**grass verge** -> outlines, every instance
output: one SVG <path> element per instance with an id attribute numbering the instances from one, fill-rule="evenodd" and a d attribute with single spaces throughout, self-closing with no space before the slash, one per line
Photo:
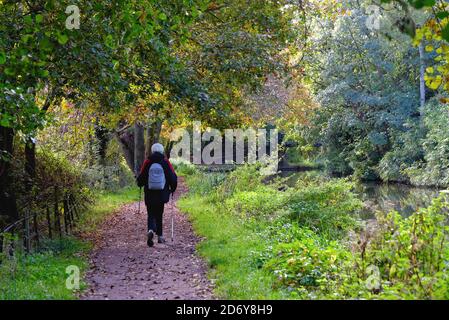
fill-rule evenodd
<path id="1" fill-rule="evenodd" d="M 231 299 L 278 299 L 282 297 L 282 292 L 273 290 L 273 278 L 262 270 L 254 265 L 253 253 L 263 250 L 264 244 L 259 235 L 230 215 L 221 214 L 219 209 L 202 197 L 197 195 L 181 198 L 178 204 L 181 210 L 189 214 L 192 219 L 196 233 L 206 238 L 198 247 L 199 253 L 208 263 L 212 271 L 209 277 L 216 280 L 216 293 L 220 298 Z"/>

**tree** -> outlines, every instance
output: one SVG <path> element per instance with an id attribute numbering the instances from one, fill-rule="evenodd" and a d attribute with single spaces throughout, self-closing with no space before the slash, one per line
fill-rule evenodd
<path id="1" fill-rule="evenodd" d="M 287 58 L 281 53 L 290 45 L 287 41 L 293 37 L 291 25 L 292 14 L 287 14 L 282 10 L 292 1 L 270 2 L 250 1 L 243 4 L 238 1 L 214 1 L 201 8 L 194 14 L 195 18 L 188 26 L 185 36 L 180 36 L 178 32 L 170 33 L 167 47 L 168 58 L 161 60 L 153 60 L 152 67 L 139 66 L 126 73 L 134 98 L 133 104 L 122 111 L 118 123 L 119 139 L 131 164 L 133 141 L 136 137 L 136 130 L 131 134 L 132 127 L 128 124 L 138 121 L 147 127 L 147 154 L 151 144 L 167 133 L 161 133 L 163 125 L 168 123 L 173 127 L 184 125 L 193 120 L 201 120 L 203 124 L 222 129 L 239 124 L 247 119 L 243 111 L 246 106 L 242 97 L 244 93 L 260 88 L 269 73 L 279 73 L 287 70 Z M 135 48 L 134 55 L 139 59 L 150 56 L 153 49 L 150 45 L 142 45 Z"/>
<path id="2" fill-rule="evenodd" d="M 342 14 L 336 20 L 318 21 L 319 32 L 314 43 L 315 53 L 312 57 L 307 57 L 306 73 L 313 75 L 312 81 L 314 91 L 321 106 L 318 110 L 311 129 L 316 125 L 321 130 L 315 138 L 322 143 L 329 171 L 345 175 L 354 173 L 361 179 L 379 179 L 378 165 L 382 158 L 393 146 L 402 132 L 406 131 L 410 122 L 418 121 L 420 104 L 419 96 L 420 58 L 418 50 L 412 47 L 408 37 L 393 29 L 387 34 L 374 32 L 366 27 L 366 14 L 362 3 L 355 1 L 350 3 L 348 14 Z M 384 19 L 397 19 L 385 15 Z M 415 161 L 411 156 L 409 161 Z"/>
<path id="3" fill-rule="evenodd" d="M 80 30 L 66 30 L 65 23 L 67 17 L 64 3 L 52 0 L 43 1 L 5 1 L 0 4 L 0 16 L 2 23 L 0 27 L 0 100 L 1 109 L 0 126 L 0 141 L 2 156 L 0 160 L 0 177 L 2 181 L 1 197 L 13 219 L 17 214 L 14 209 L 14 198 L 10 184 L 11 180 L 9 164 L 12 160 L 14 138 L 18 133 L 25 138 L 29 171 L 31 174 L 35 148 L 33 137 L 45 124 L 46 114 L 52 104 L 63 99 L 74 101 L 75 105 L 82 106 L 87 98 L 109 110 L 119 109 L 117 95 L 110 96 L 111 92 L 126 90 L 127 86 L 119 71 L 119 65 L 130 66 L 134 61 L 129 53 L 130 49 L 141 43 L 152 42 L 159 59 L 163 60 L 166 52 L 160 41 L 166 31 L 191 19 L 190 13 L 199 1 L 167 1 L 162 5 L 149 1 L 133 1 L 129 2 L 117 1 L 84 1 L 77 3 L 83 11 L 83 19 Z M 183 14 L 167 17 L 170 9 L 175 9 Z"/>
<path id="4" fill-rule="evenodd" d="M 447 92 L 449 88 L 447 77 L 449 73 L 449 62 L 447 54 L 449 51 L 449 13 L 447 10 L 447 1 L 437 0 L 382 0 L 381 3 L 393 3 L 398 4 L 403 14 L 402 18 L 396 22 L 400 29 L 414 38 L 414 45 L 418 47 L 424 46 L 424 42 L 428 42 L 424 49 L 428 52 L 434 52 L 437 57 L 434 58 L 438 65 L 436 68 L 430 67 L 426 69 L 425 82 L 430 89 L 435 90 L 441 88 Z M 421 25 L 417 23 L 410 13 L 410 7 L 428 11 L 428 18 L 426 22 Z M 447 102 L 446 97 L 441 100 Z"/>

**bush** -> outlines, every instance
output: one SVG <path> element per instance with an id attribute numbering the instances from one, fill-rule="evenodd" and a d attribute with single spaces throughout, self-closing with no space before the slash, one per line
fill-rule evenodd
<path id="1" fill-rule="evenodd" d="M 80 172 L 80 169 L 74 165 L 65 158 L 57 155 L 45 149 L 38 149 L 36 153 L 36 165 L 35 176 L 33 180 L 31 189 L 23 183 L 29 179 L 24 169 L 25 165 L 20 159 L 25 159 L 22 155 L 23 150 L 18 148 L 14 157 L 13 168 L 12 168 L 15 179 L 14 187 L 17 198 L 18 207 L 22 208 L 29 205 L 34 201 L 38 205 L 52 203 L 54 199 L 54 192 L 56 187 L 60 196 L 64 194 L 70 194 L 75 197 L 84 199 L 86 201 L 90 200 L 89 192 L 86 187 L 86 181 Z"/>
<path id="2" fill-rule="evenodd" d="M 357 225 L 357 213 L 362 207 L 362 203 L 352 191 L 353 185 L 349 182 L 342 180 L 334 179 L 323 183 L 299 181 L 294 191 L 288 201 L 289 210 L 293 219 L 298 222 L 300 226 L 306 227 L 332 238 L 340 238 L 346 235 L 346 233 Z"/>
<path id="3" fill-rule="evenodd" d="M 377 231 L 372 238 L 367 240 L 358 247 L 357 255 L 358 277 L 363 278 L 369 265 L 379 270 L 379 283 L 378 288 L 381 297 L 387 298 L 436 299 L 449 299 L 449 244 L 447 240 L 449 236 L 448 218 L 449 206 L 448 196 L 444 195 L 433 201 L 432 205 L 427 208 L 419 210 L 407 218 L 402 218 L 397 212 L 383 213 L 379 212 L 376 217 L 379 224 Z"/>
<path id="4" fill-rule="evenodd" d="M 217 191 L 220 200 L 225 200 L 231 197 L 235 193 L 241 191 L 245 191 L 252 190 L 257 187 L 261 185 L 262 179 L 263 178 L 260 174 L 260 165 L 245 165 L 240 167 L 239 167 L 228 175 L 221 185 L 218 186 Z"/>
<path id="5" fill-rule="evenodd" d="M 426 133 L 419 127 L 419 124 L 415 123 L 410 125 L 412 127 L 408 131 L 396 134 L 394 145 L 391 150 L 384 155 L 378 166 L 379 175 L 383 181 L 390 182 L 401 182 L 406 183 L 410 181 L 410 178 L 407 174 L 407 169 L 411 167 L 415 163 L 422 160 L 424 155 L 424 151 L 422 147 L 422 139 Z"/>
<path id="6" fill-rule="evenodd" d="M 330 241 L 311 230 L 283 221 L 269 228 L 266 250 L 256 257 L 257 264 L 275 276 L 279 287 L 287 289 L 291 292 L 292 297 L 305 298 L 345 299 L 349 298 L 368 299 L 449 299 L 449 227 L 449 201 L 448 196 L 441 196 L 429 207 L 418 211 L 408 218 L 403 218 L 396 212 L 378 213 L 377 218 L 379 225 L 374 234 L 367 236 L 365 232 L 359 239 L 352 251 L 339 241 Z"/>
<path id="7" fill-rule="evenodd" d="M 46 226 L 46 209 L 54 206 L 56 195 L 61 206 L 61 200 L 65 197 L 70 197 L 72 201 L 85 205 L 90 204 L 93 199 L 92 192 L 88 189 L 86 181 L 80 172 L 80 168 L 76 166 L 65 158 L 43 148 L 39 148 L 36 153 L 35 177 L 32 179 L 25 173 L 24 152 L 23 148 L 16 148 L 11 168 L 14 179 L 12 190 L 16 196 L 19 218 L 24 216 L 28 209 L 37 214 L 37 221 L 40 226 Z M 12 220 L 0 215 L 0 231 L 8 224 L 12 223 Z"/>
<path id="8" fill-rule="evenodd" d="M 226 175 L 222 173 L 210 173 L 198 172 L 198 173 L 190 176 L 186 176 L 187 183 L 189 186 L 189 191 L 193 194 L 202 196 L 212 201 L 214 196 L 216 195 L 216 189 L 223 181 L 226 177 Z"/>
<path id="9" fill-rule="evenodd" d="M 102 190 L 116 192 L 121 189 L 127 186 L 135 184 L 135 180 L 132 173 L 124 163 L 120 163 L 119 165 L 112 165 L 108 166 L 96 165 L 82 170 L 83 178 L 86 181 L 86 185 L 90 188 L 96 190 Z"/>
<path id="10" fill-rule="evenodd" d="M 239 216 L 248 218 L 253 217 L 261 217 L 272 218 L 276 216 L 276 212 L 283 208 L 286 205 L 287 195 L 272 187 L 261 185 L 250 191 L 243 191 L 235 192 L 232 197 L 226 200 L 225 203 L 226 207 L 230 209 Z"/>
<path id="11" fill-rule="evenodd" d="M 189 162 L 184 160 L 181 158 L 178 158 L 174 159 L 170 159 L 171 162 L 176 172 L 179 176 L 190 176 L 196 174 L 198 171 L 194 165 Z"/>
<path id="12" fill-rule="evenodd" d="M 449 186 L 449 149 L 448 145 L 449 125 L 449 118 L 440 116 L 447 113 L 447 106 L 442 104 L 437 99 L 433 99 L 426 105 L 423 116 L 419 119 L 421 120 L 408 123 L 406 125 L 407 130 L 402 132 L 399 131 L 393 132 L 394 143 L 390 151 L 385 154 L 377 167 L 380 177 L 383 181 L 404 182 L 420 186 Z"/>
<path id="13" fill-rule="evenodd" d="M 424 120 L 424 124 L 427 131 L 425 138 L 421 140 L 422 146 L 424 153 L 424 160 L 415 163 L 406 171 L 412 183 L 416 185 L 449 186 L 449 117 L 440 115 L 447 115 L 447 105 L 443 105 L 439 103 L 431 103 L 427 106 Z"/>
<path id="14" fill-rule="evenodd" d="M 344 280 L 348 268 L 347 264 L 351 261 L 351 253 L 335 241 L 327 241 L 312 231 L 304 228 L 302 229 L 297 229 L 296 238 L 293 242 L 287 243 L 281 243 L 275 246 L 272 252 L 272 258 L 265 263 L 264 268 L 268 271 L 273 273 L 277 279 L 277 285 L 289 288 L 293 297 L 304 298 L 330 297 L 332 296 L 337 297 L 338 292 L 336 288 L 341 285 Z"/>

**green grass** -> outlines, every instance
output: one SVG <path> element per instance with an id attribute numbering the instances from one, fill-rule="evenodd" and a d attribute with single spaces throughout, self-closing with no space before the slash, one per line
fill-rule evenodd
<path id="1" fill-rule="evenodd" d="M 89 245 L 75 238 L 68 238 L 62 240 L 46 242 L 41 251 L 26 256 L 18 253 L 13 259 L 4 259 L 0 267 L 0 300 L 47 300 L 51 299 L 64 300 L 71 300 L 76 298 L 77 291 L 70 290 L 66 288 L 66 280 L 68 276 L 65 269 L 70 266 L 77 266 L 81 272 L 80 290 L 86 287 L 82 280 L 82 273 L 87 269 L 87 260 L 83 255 L 87 252 Z"/>
<path id="2" fill-rule="evenodd" d="M 68 237 L 61 240 L 44 241 L 38 251 L 30 255 L 17 254 L 12 260 L 5 257 L 0 257 L 0 300 L 71 300 L 76 299 L 80 291 L 86 288 L 83 276 L 88 267 L 87 254 L 92 246 L 88 243 L 74 237 Z M 98 195 L 94 205 L 84 213 L 78 225 L 79 231 L 92 232 L 107 216 L 120 208 L 124 204 L 138 201 L 139 193 L 138 188 L 127 188 L 115 193 L 103 192 Z M 69 275 L 65 269 L 70 266 L 77 266 L 80 271 L 80 290 L 70 290 L 66 288 L 66 281 Z"/>
<path id="3" fill-rule="evenodd" d="M 315 296 L 326 297 L 324 282 L 319 285 L 310 285 L 316 279 L 333 278 L 334 265 L 333 256 L 340 251 L 338 246 L 329 244 L 327 237 L 339 239 L 339 234 L 336 230 L 347 230 L 344 217 L 350 217 L 355 205 L 352 194 L 347 194 L 351 185 L 340 180 L 325 184 L 318 181 L 305 182 L 296 189 L 291 189 L 279 192 L 277 184 L 267 185 L 262 182 L 263 176 L 259 175 L 256 167 L 242 167 L 225 176 L 200 172 L 186 175 L 185 179 L 190 191 L 179 201 L 179 208 L 190 216 L 196 233 L 205 238 L 198 246 L 199 252 L 211 267 L 210 278 L 215 279 L 215 290 L 218 297 L 225 299 L 273 300 L 278 299 L 311 299 Z M 305 241 L 309 246 L 303 250 L 311 253 L 312 257 L 303 256 L 297 246 Z M 332 253 L 319 260 L 323 248 Z M 315 262 L 326 274 L 321 278 L 321 271 L 314 269 Z M 299 284 L 291 286 L 293 278 Z M 304 221 L 299 220 L 298 211 Z"/>
<path id="4" fill-rule="evenodd" d="M 211 267 L 210 278 L 215 279 L 216 293 L 220 298 L 229 299 L 282 299 L 282 292 L 273 289 L 273 277 L 255 265 L 254 259 L 251 259 L 253 252 L 261 252 L 265 245 L 259 235 L 246 225 L 241 224 L 235 217 L 225 213 L 221 213 L 219 209 L 209 202 L 204 197 L 197 195 L 190 195 L 179 200 L 179 207 L 191 217 L 195 232 L 206 239 L 198 246 L 199 252 Z"/>

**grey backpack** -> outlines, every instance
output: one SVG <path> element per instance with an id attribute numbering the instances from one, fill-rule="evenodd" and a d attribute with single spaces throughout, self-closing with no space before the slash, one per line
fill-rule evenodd
<path id="1" fill-rule="evenodd" d="M 162 190 L 165 188 L 166 180 L 164 170 L 161 164 L 157 163 L 155 163 L 150 166 L 148 178 L 148 188 L 151 190 Z"/>

